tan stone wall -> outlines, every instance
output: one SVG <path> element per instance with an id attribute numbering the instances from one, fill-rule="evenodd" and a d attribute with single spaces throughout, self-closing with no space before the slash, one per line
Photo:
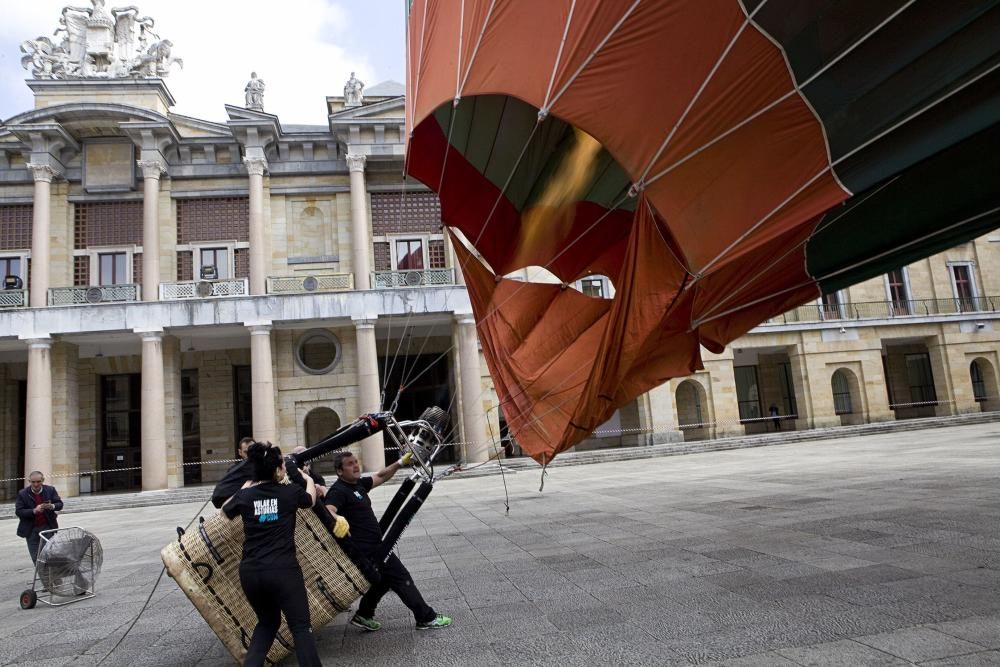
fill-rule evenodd
<path id="1" fill-rule="evenodd" d="M 299 339 L 307 330 L 272 330 L 273 357 L 275 368 L 275 386 L 277 394 L 277 428 L 283 448 L 290 449 L 299 445 L 306 445 L 304 421 L 309 411 L 318 407 L 329 407 L 339 416 L 342 424 L 351 423 L 361 412 L 359 400 L 357 342 L 355 330 L 353 326 L 327 329 L 337 337 L 341 346 L 341 357 L 336 367 L 329 373 L 322 375 L 309 374 L 295 362 L 295 347 Z"/>
<path id="2" fill-rule="evenodd" d="M 89 89 L 61 89 L 57 91 L 36 94 L 34 100 L 36 109 L 44 108 L 64 104 L 79 104 L 77 103 L 128 105 L 153 110 L 165 115 L 170 111 L 166 106 L 162 96 L 152 91 L 126 91 L 119 89 L 115 91 L 97 91 Z"/>
<path id="3" fill-rule="evenodd" d="M 60 287 L 73 285 L 73 250 L 74 240 L 73 207 L 66 199 L 70 189 L 68 182 L 55 180 L 51 187 L 50 250 L 49 287 Z M 44 304 L 30 304 L 36 307 Z"/>
<path id="4" fill-rule="evenodd" d="M 18 424 L 19 397 L 17 371 L 14 364 L 0 364 L 0 465 L 4 471 L 3 478 L 18 478 L 23 476 L 24 472 L 18 464 L 19 452 L 21 445 Z M 11 501 L 19 489 L 24 486 L 23 480 L 0 483 L 0 500 Z"/>
<path id="5" fill-rule="evenodd" d="M 164 397 L 165 405 L 164 414 L 166 431 L 165 436 L 167 463 L 167 479 L 168 489 L 183 486 L 183 479 L 181 389 L 181 356 L 178 338 L 173 336 L 165 335 L 162 342 L 164 373 Z"/>
<path id="6" fill-rule="evenodd" d="M 52 412 L 53 426 L 52 459 L 53 469 L 47 473 L 62 495 L 70 497 L 79 496 L 79 413 L 78 346 L 56 341 L 52 347 Z"/>
<path id="7" fill-rule="evenodd" d="M 199 388 L 199 416 L 202 469 L 202 482 L 211 482 L 220 479 L 231 463 L 222 463 L 234 459 L 237 440 L 235 436 L 234 398 L 234 366 L 250 364 L 249 349 L 208 351 L 184 352 L 182 359 L 182 368 L 197 368 Z"/>
<path id="8" fill-rule="evenodd" d="M 141 372 L 141 356 L 137 355 L 111 357 L 105 356 L 78 360 L 78 419 L 79 439 L 78 444 L 79 470 L 84 472 L 102 468 L 99 456 L 100 416 L 100 393 L 99 376 L 104 375 L 129 374 L 137 374 Z M 100 488 L 100 475 L 93 475 L 91 489 L 96 490 Z"/>
<path id="9" fill-rule="evenodd" d="M 1000 234 L 995 233 L 984 237 L 979 237 L 973 243 L 979 271 L 980 284 L 979 285 L 981 294 L 992 296 L 1000 296 Z M 995 241 L 988 240 L 992 238 L 999 239 Z"/>
<path id="10" fill-rule="evenodd" d="M 177 236 L 176 201 L 172 199 L 171 194 L 173 183 L 171 179 L 161 176 L 158 203 L 158 219 L 160 271 L 158 282 L 173 282 L 177 280 L 176 256 Z"/>

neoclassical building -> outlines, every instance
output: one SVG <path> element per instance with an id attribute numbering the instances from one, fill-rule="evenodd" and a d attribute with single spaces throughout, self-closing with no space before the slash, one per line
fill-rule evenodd
<path id="1" fill-rule="evenodd" d="M 405 140 L 403 85 L 391 81 L 367 88 L 353 77 L 342 96 L 328 96 L 326 125 L 289 125 L 264 110 L 262 82 L 247 84 L 247 107 L 225 106 L 226 122 L 213 122 L 171 113 L 174 101 L 165 82 L 171 56 L 110 42 L 98 49 L 88 33 L 81 62 L 39 48 L 29 81 L 36 106 L 0 123 L 0 353 L 0 460 L 8 499 L 27 470 L 43 469 L 64 494 L 155 489 L 211 482 L 223 474 L 242 435 L 270 440 L 288 448 L 314 441 L 365 412 L 393 406 L 400 418 L 413 418 L 432 403 L 449 409 L 456 426 L 449 461 L 486 460 L 507 429 L 477 344 L 475 324 L 433 192 L 402 176 Z M 760 325 L 718 356 L 705 351 L 705 370 L 658 387 L 624 408 L 577 449 L 626 446 L 1000 409 L 997 374 L 1000 363 L 1000 234 L 982 238 L 821 299 Z M 358 446 L 366 469 L 376 469 L 395 454 L 376 436 Z M 615 286 L 595 275 L 571 286 L 596 298 L 610 298 Z M 89 16 L 99 34 L 108 21 Z"/>

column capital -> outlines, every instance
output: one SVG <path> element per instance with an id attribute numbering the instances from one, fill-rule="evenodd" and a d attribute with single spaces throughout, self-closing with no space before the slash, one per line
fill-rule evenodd
<path id="1" fill-rule="evenodd" d="M 269 335 L 273 328 L 272 324 L 268 323 L 258 323 L 256 324 L 245 324 L 246 328 L 249 330 L 251 335 Z"/>
<path id="2" fill-rule="evenodd" d="M 24 339 L 30 349 L 51 349 L 53 343 L 53 339 L 49 337 L 39 337 L 35 338 Z"/>
<path id="3" fill-rule="evenodd" d="M 377 314 L 366 313 L 361 315 L 353 315 L 351 319 L 356 329 L 369 328 L 374 328 L 375 325 L 378 318 Z"/>
<path id="4" fill-rule="evenodd" d="M 162 342 L 164 334 L 165 333 L 161 330 L 157 331 L 139 331 L 135 332 L 138 333 L 144 342 L 148 341 L 155 342 Z"/>
<path id="5" fill-rule="evenodd" d="M 151 179 L 160 180 L 161 174 L 166 173 L 166 167 L 160 160 L 138 160 L 137 165 L 141 170 L 144 179 Z"/>
<path id="6" fill-rule="evenodd" d="M 261 157 L 244 157 L 243 162 L 247 169 L 249 175 L 263 176 L 268 166 L 266 159 Z"/>
<path id="7" fill-rule="evenodd" d="M 35 182 L 44 182 L 51 183 L 58 174 L 50 165 L 37 163 L 27 163 L 26 166 L 31 171 Z"/>
<path id="8" fill-rule="evenodd" d="M 474 314 L 470 313 L 455 313 L 454 318 L 455 322 L 459 325 L 471 325 L 475 326 L 476 322 Z"/>
<path id="9" fill-rule="evenodd" d="M 355 154 L 348 154 L 346 157 L 348 168 L 350 172 L 362 172 L 364 171 L 367 159 L 365 155 Z"/>

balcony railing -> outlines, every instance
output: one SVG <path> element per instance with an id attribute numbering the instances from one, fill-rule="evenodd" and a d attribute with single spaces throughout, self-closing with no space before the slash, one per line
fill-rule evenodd
<path id="1" fill-rule="evenodd" d="M 140 286 L 136 284 L 117 284 L 119 285 L 60 287 L 48 289 L 49 306 L 78 305 L 123 302 L 134 302 L 140 300 Z"/>
<path id="2" fill-rule="evenodd" d="M 1000 312 L 1000 295 L 962 299 L 923 299 L 903 301 L 887 301 L 848 303 L 837 306 L 811 304 L 802 306 L 767 320 L 764 325 L 871 319 L 891 319 L 980 312 Z"/>
<path id="3" fill-rule="evenodd" d="M 198 280 L 161 283 L 159 287 L 159 300 L 171 300 L 244 296 L 248 294 L 248 279 Z"/>
<path id="4" fill-rule="evenodd" d="M 334 274 L 330 275 L 302 276 L 291 276 L 269 277 L 267 281 L 267 293 L 272 294 L 284 294 L 339 291 L 352 290 L 354 286 L 353 274 Z"/>
<path id="5" fill-rule="evenodd" d="M 12 289 L 10 290 L 0 290 L 0 309 L 28 307 L 28 290 L 24 289 Z"/>
<path id="6" fill-rule="evenodd" d="M 430 286 L 451 285 L 455 284 L 454 275 L 454 269 L 447 268 L 443 269 L 431 269 L 376 272 L 372 273 L 372 287 L 377 288 L 415 287 Z"/>

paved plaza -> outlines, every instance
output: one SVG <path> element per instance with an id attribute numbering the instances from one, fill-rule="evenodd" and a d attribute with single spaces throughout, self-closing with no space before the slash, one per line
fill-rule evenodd
<path id="1" fill-rule="evenodd" d="M 400 553 L 431 605 L 456 619 L 448 630 L 416 633 L 406 609 L 390 594 L 380 608 L 384 630 L 368 635 L 346 624 L 346 614 L 316 634 L 325 665 L 688 665 L 973 665 L 1000 664 L 1000 498 L 997 491 L 1000 425 L 994 423 L 626 462 L 555 468 L 539 494 L 539 470 L 507 474 L 511 512 L 504 513 L 504 486 L 499 476 L 441 482 L 401 542 Z M 8 611 L 0 616 L 0 664 L 95 666 L 138 613 L 160 571 L 159 549 L 194 515 L 201 503 L 72 514 L 72 498 L 61 523 L 85 527 L 100 536 L 106 554 L 97 598 L 60 608 L 18 609 L 17 597 L 32 574 L 24 541 L 15 537 L 15 521 L 0 521 L 0 589 Z M 140 621 L 104 665 L 232 665 L 222 645 L 171 579 L 164 578 Z M 396 488 L 383 486 L 372 495 L 383 507 Z"/>

